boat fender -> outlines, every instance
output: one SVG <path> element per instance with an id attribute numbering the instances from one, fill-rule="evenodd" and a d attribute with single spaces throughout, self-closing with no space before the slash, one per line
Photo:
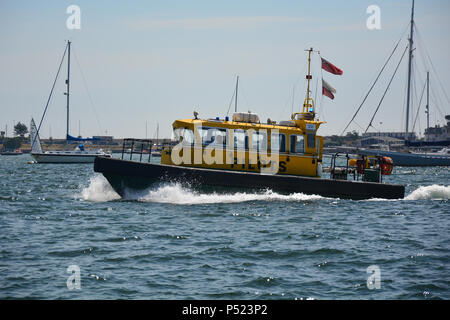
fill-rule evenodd
<path id="1" fill-rule="evenodd" d="M 323 170 L 322 163 L 319 162 L 317 166 L 317 175 L 318 177 L 322 177 Z"/>

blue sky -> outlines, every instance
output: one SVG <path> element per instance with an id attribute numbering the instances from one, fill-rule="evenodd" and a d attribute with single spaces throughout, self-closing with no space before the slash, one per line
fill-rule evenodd
<path id="1" fill-rule="evenodd" d="M 349 129 L 361 132 L 367 125 L 406 44 L 411 1 L 244 1 L 23 1 L 0 1 L 0 129 L 10 131 L 14 122 L 21 121 L 28 124 L 31 117 L 40 120 L 67 38 L 73 42 L 71 82 L 71 134 L 85 136 L 105 134 L 121 137 L 145 137 L 147 124 L 147 137 L 154 137 L 157 123 L 160 127 L 160 136 L 170 136 L 172 122 L 176 119 L 191 117 L 194 109 L 206 118 L 226 115 L 234 89 L 236 75 L 240 75 L 239 110 L 257 112 L 261 119 L 283 120 L 290 117 L 294 87 L 294 110 L 299 109 L 305 95 L 306 48 L 314 47 L 322 56 L 344 70 L 343 77 L 321 72 L 317 55 L 313 59 L 313 95 L 316 81 L 322 77 L 338 90 L 334 102 L 318 94 L 316 103 L 321 120 L 328 122 L 319 129 L 322 135 L 339 134 L 361 101 L 394 45 L 403 33 L 399 49 L 354 124 Z M 443 86 L 450 93 L 450 64 L 448 60 L 450 21 L 450 3 L 444 0 L 416 1 L 416 24 Z M 405 58 L 374 122 L 378 131 L 399 131 L 404 129 L 404 107 L 407 62 Z M 65 132 L 64 68 L 41 131 L 43 137 L 63 138 Z M 433 72 L 430 79 L 435 93 L 431 103 L 431 124 L 443 123 L 442 114 L 450 114 L 450 107 Z M 66 29 L 66 7 L 76 3 L 81 9 L 81 30 Z M 368 30 L 366 8 L 374 3 L 381 8 L 381 30 Z M 420 97 L 426 70 L 417 56 L 417 90 Z M 417 127 L 424 130 L 425 120 L 422 109 Z"/>

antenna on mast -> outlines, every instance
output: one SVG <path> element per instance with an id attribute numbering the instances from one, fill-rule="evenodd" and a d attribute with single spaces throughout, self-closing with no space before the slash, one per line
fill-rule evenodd
<path id="1" fill-rule="evenodd" d="M 310 82 L 312 78 L 311 71 L 311 54 L 312 52 L 316 52 L 318 51 L 314 51 L 312 47 L 310 49 L 306 50 L 304 50 L 308 52 L 308 72 L 306 76 L 307 82 L 307 88 L 306 97 L 304 101 L 302 110 L 301 114 L 304 119 L 310 120 L 314 120 L 315 116 L 315 110 L 314 101 L 312 97 L 310 97 Z M 297 113 L 293 113 L 291 117 L 294 120 Z"/>

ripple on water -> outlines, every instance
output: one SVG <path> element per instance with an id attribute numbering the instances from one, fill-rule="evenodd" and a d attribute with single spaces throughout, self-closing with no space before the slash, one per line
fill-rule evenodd
<path id="1" fill-rule="evenodd" d="M 147 190 L 144 194 L 124 200 L 117 196 L 102 176 L 93 173 L 91 165 L 26 165 L 27 156 L 0 161 L 0 172 L 5 173 L 0 180 L 0 232 L 2 241 L 0 271 L 2 282 L 0 298 L 125 299 L 366 299 L 450 299 L 448 277 L 449 251 L 448 214 L 450 210 L 449 191 L 450 171 L 446 168 L 401 168 L 402 174 L 389 176 L 389 182 L 407 184 L 406 200 L 380 201 L 356 201 L 295 194 L 287 195 L 268 191 L 254 192 L 247 191 L 215 193 L 208 190 L 196 191 L 181 185 L 167 185 Z M 78 294 L 68 293 L 65 287 L 67 267 L 72 264 L 80 265 L 84 290 Z M 372 291 L 367 289 L 367 268 L 377 264 L 381 270 L 382 290 Z"/>

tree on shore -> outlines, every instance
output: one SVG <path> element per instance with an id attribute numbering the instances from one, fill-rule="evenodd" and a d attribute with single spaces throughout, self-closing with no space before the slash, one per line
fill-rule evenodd
<path id="1" fill-rule="evenodd" d="M 20 122 L 18 122 L 14 127 L 14 132 L 16 136 L 19 136 L 23 138 L 28 132 L 28 129 L 26 125 Z"/>
<path id="2" fill-rule="evenodd" d="M 354 130 L 351 132 L 347 132 L 347 133 L 345 137 L 345 138 L 349 140 L 354 141 L 358 140 L 360 137 L 358 132 Z"/>

